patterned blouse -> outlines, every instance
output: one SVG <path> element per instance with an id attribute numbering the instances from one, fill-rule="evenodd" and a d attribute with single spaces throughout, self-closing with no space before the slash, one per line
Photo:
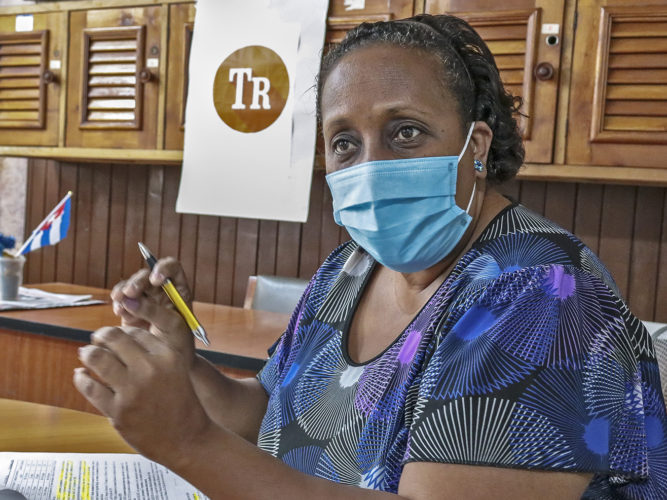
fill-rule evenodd
<path id="1" fill-rule="evenodd" d="M 345 484 L 396 492 L 404 463 L 431 462 L 594 473 L 583 498 L 667 499 L 667 418 L 652 341 L 642 324 L 629 310 L 607 270 L 583 243 L 563 229 L 516 203 L 495 218 L 405 330 L 380 354 L 364 364 L 354 363 L 347 354 L 347 336 L 351 320 L 375 261 L 352 241 L 334 251 L 315 274 L 258 378 L 270 397 L 257 445 L 299 471 Z"/>

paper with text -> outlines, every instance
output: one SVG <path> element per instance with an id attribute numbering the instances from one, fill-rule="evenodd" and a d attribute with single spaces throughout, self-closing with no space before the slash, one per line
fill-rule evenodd
<path id="1" fill-rule="evenodd" d="M 208 498 L 183 479 L 166 468 L 139 455 L 127 454 L 28 453 L 0 452 L 0 485 L 17 491 L 30 500 L 178 500 L 203 500 Z"/>

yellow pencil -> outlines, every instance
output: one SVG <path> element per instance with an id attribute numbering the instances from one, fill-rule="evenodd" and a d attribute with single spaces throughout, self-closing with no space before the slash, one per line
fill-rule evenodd
<path id="1" fill-rule="evenodd" d="M 187 325 L 191 330 L 194 336 L 207 346 L 210 344 L 205 331 L 185 302 L 171 281 L 168 278 L 161 286 L 177 310 L 183 317 Z M 151 270 L 157 262 L 157 260 L 143 243 L 137 242 L 141 253 Z"/>

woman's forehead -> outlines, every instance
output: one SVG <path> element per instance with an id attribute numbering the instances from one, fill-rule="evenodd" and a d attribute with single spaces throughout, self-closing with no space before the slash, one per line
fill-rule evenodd
<path id="1" fill-rule="evenodd" d="M 387 44 L 377 44 L 371 46 L 359 48 L 342 57 L 328 75 L 322 89 L 321 111 L 324 122 L 352 112 L 370 111 L 377 109 L 416 108 L 440 113 L 455 111 L 455 105 L 449 91 L 445 88 L 442 64 L 436 55 L 416 48 L 408 48 Z"/>

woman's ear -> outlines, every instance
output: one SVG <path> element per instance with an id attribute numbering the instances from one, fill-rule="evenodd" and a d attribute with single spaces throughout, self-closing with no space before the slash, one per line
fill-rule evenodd
<path id="1" fill-rule="evenodd" d="M 493 132 L 485 121 L 477 121 L 474 126 L 471 138 L 473 157 L 474 160 L 478 160 L 484 165 L 484 173 L 486 173 L 488 156 L 493 136 Z"/>

